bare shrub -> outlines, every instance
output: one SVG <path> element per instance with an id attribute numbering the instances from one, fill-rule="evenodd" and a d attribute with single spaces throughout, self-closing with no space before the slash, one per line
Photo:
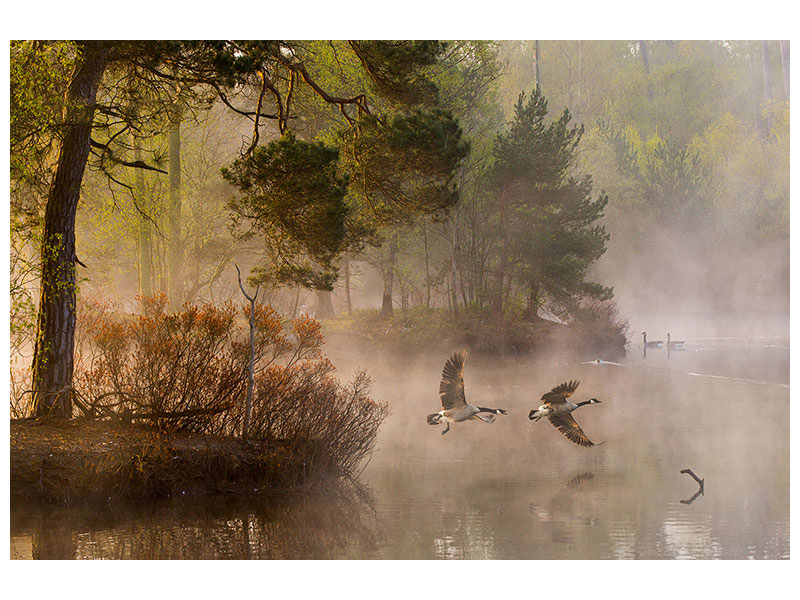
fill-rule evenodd
<path id="1" fill-rule="evenodd" d="M 620 316 L 618 308 L 616 304 L 613 300 L 587 300 L 582 303 L 576 315 L 576 320 L 584 325 L 595 325 L 609 330 L 615 333 L 623 335 L 627 333 L 629 326 L 628 322 Z"/>
<path id="2" fill-rule="evenodd" d="M 215 416 L 229 409 L 239 397 L 243 389 L 244 363 L 242 353 L 233 342 L 236 309 L 229 304 L 222 307 L 186 305 L 184 312 L 166 313 L 166 297 L 161 295 L 141 299 L 142 314 L 133 316 L 104 311 L 86 325 L 94 330 L 91 337 L 91 359 L 87 361 L 83 358 L 78 362 L 83 368 L 76 377 L 76 388 L 91 412 L 101 416 L 120 415 L 166 430 L 210 432 L 215 428 Z"/>
<path id="3" fill-rule="evenodd" d="M 10 418 L 14 419 L 27 418 L 31 413 L 31 401 L 32 397 L 27 388 L 31 382 L 28 379 L 30 374 L 29 369 L 12 368 L 10 370 L 9 388 L 10 398 Z"/>
<path id="4" fill-rule="evenodd" d="M 365 456 L 372 450 L 378 429 L 388 413 L 388 406 L 369 397 L 370 379 L 364 372 L 357 373 L 349 384 L 343 385 L 331 375 L 332 365 L 326 360 L 299 363 L 289 368 L 278 364 L 257 377 L 253 406 L 252 435 L 261 439 L 289 444 L 294 454 L 306 461 L 310 467 L 339 468 L 343 473 L 352 474 Z"/>
<path id="5" fill-rule="evenodd" d="M 116 312 L 109 305 L 97 304 L 87 306 L 76 364 L 76 404 L 83 413 L 100 418 L 128 418 L 168 431 L 186 431 L 224 435 L 240 435 L 243 420 L 249 350 L 249 305 L 239 311 L 232 305 L 186 305 L 181 313 L 166 313 L 167 300 L 163 295 L 141 299 L 141 315 L 127 315 Z M 333 376 L 334 367 L 322 354 L 323 338 L 319 322 L 305 316 L 285 323 L 270 306 L 255 305 L 255 390 L 249 436 L 253 440 L 279 444 L 312 468 L 321 467 L 351 474 L 373 446 L 378 428 L 388 412 L 387 405 L 377 403 L 369 397 L 370 379 L 360 372 L 345 386 Z"/>
<path id="6" fill-rule="evenodd" d="M 293 455 L 305 461 L 310 468 L 335 468 L 346 474 L 351 474 L 373 447 L 378 428 L 388 414 L 388 405 L 375 402 L 369 395 L 371 381 L 364 371 L 357 373 L 349 384 L 343 385 L 333 376 L 334 366 L 322 354 L 323 339 L 320 322 L 304 316 L 292 321 L 292 329 L 281 338 L 275 333 L 276 343 L 268 355 L 262 346 L 262 357 L 256 364 L 255 388 L 250 425 L 250 436 L 268 443 L 275 442 L 289 448 Z M 227 415 L 233 428 L 237 431 L 243 418 L 243 406 L 240 402 Z M 257 311 L 256 322 L 271 325 L 272 312 L 261 315 Z M 243 311 L 249 319 L 249 306 Z"/>

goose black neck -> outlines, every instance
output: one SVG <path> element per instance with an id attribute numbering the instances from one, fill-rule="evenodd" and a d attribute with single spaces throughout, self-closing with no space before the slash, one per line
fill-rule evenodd
<path id="1" fill-rule="evenodd" d="M 497 409 L 481 407 L 478 407 L 480 413 L 481 412 L 487 412 L 491 413 L 498 414 L 498 410 Z"/>
<path id="2" fill-rule="evenodd" d="M 594 402 L 591 400 L 586 400 L 588 401 L 583 401 L 576 404 L 576 407 L 579 407 L 585 405 L 591 404 Z"/>

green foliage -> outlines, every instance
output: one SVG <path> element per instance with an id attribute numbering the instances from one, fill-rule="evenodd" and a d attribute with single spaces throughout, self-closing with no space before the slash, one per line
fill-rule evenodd
<path id="1" fill-rule="evenodd" d="M 483 169 L 483 163 L 487 162 L 496 133 L 503 125 L 504 121 L 497 91 L 502 69 L 498 56 L 498 42 L 488 41 L 454 41 L 448 43 L 446 54 L 434 75 L 434 80 L 441 90 L 440 105 L 454 114 L 463 130 L 463 136 L 470 146 L 470 152 L 462 163 L 463 168 L 458 188 L 462 196 Z"/>
<path id="2" fill-rule="evenodd" d="M 375 40 L 373 41 L 351 41 L 351 46 L 369 75 L 378 94 L 389 101 L 408 105 L 419 104 L 436 104 L 439 98 L 438 87 L 426 75 L 424 68 L 435 64 L 445 50 L 445 44 L 435 40 L 411 41 L 397 41 Z"/>
<path id="3" fill-rule="evenodd" d="M 617 227 L 632 219 L 642 221 L 667 219 L 697 232 L 722 224 L 729 231 L 734 222 L 747 229 L 746 206 L 760 205 L 764 210 L 756 220 L 772 222 L 767 228 L 773 231 L 789 206 L 780 169 L 764 168 L 766 164 L 779 165 L 785 158 L 779 139 L 789 131 L 781 115 L 788 114 L 778 42 L 747 41 L 622 41 L 540 41 L 541 85 L 552 105 L 566 107 L 582 122 L 599 124 L 588 133 L 591 142 L 582 158 L 583 166 L 614 198 L 609 214 Z M 500 52 L 508 62 L 506 94 L 524 87 L 533 87 L 533 42 L 504 42 Z M 727 134 L 730 145 L 723 146 L 712 138 Z M 647 49 L 647 66 L 643 60 L 642 43 Z M 766 67 L 772 75 L 767 83 L 763 75 Z M 512 101 L 506 96 L 505 105 L 511 109 Z M 729 135 L 735 129 L 736 141 Z M 751 170 L 753 162 L 762 165 Z"/>
<path id="4" fill-rule="evenodd" d="M 37 280 L 40 275 L 40 262 L 38 250 L 42 231 L 43 203 L 52 174 L 52 165 L 60 133 L 58 126 L 61 115 L 63 98 L 75 60 L 75 47 L 68 42 L 17 41 L 11 40 L 10 45 L 9 77 L 10 81 L 10 176 L 11 182 L 10 205 L 10 326 L 12 349 L 12 357 L 28 351 L 35 331 L 36 305 L 34 298 Z"/>
<path id="5" fill-rule="evenodd" d="M 382 118 L 372 115 L 361 116 L 357 129 L 344 131 L 340 139 L 344 148 L 345 166 L 351 175 L 354 191 L 362 197 L 362 208 L 381 224 L 404 222 L 421 215 L 440 213 L 457 202 L 457 193 L 453 185 L 454 170 L 468 152 L 468 146 L 461 138 L 461 129 L 458 122 L 450 112 L 435 107 L 387 115 Z"/>
<path id="6" fill-rule="evenodd" d="M 497 191 L 504 237 L 499 267 L 527 290 L 528 312 L 533 318 L 541 307 L 564 319 L 572 315 L 583 298 L 611 299 L 612 289 L 585 280 L 589 266 L 604 253 L 609 236 L 604 227 L 595 223 L 602 217 L 608 198 L 604 193 L 592 201 L 592 181 L 590 175 L 578 178 L 569 175 L 584 128 L 570 126 L 571 116 L 566 109 L 555 121 L 547 122 L 547 101 L 537 87 L 526 103 L 524 94 L 520 96 L 515 107 L 515 115 L 507 130 L 498 136 L 494 150 L 494 167 L 488 174 Z"/>
<path id="7" fill-rule="evenodd" d="M 242 41 L 222 40 L 207 40 L 181 44 L 187 52 L 183 62 L 192 70 L 206 73 L 225 87 L 231 87 L 243 82 L 255 74 L 260 69 L 273 71 L 280 62 L 282 49 L 292 46 L 276 40 L 246 40 Z"/>
<path id="8" fill-rule="evenodd" d="M 440 213 L 456 201 L 452 180 L 454 169 L 469 149 L 462 141 L 458 122 L 447 112 L 436 107 L 410 108 L 415 105 L 434 105 L 438 97 L 437 87 L 431 79 L 431 69 L 441 58 L 445 45 L 436 41 L 284 42 L 275 46 L 237 42 L 236 47 L 259 65 L 265 77 L 264 84 L 275 96 L 281 130 L 296 129 L 310 138 L 327 139 L 331 145 L 342 147 L 343 168 L 352 177 L 342 218 L 333 218 L 330 229 L 341 243 L 334 252 L 327 255 L 312 249 L 313 266 L 292 256 L 308 248 L 286 246 L 285 240 L 297 240 L 303 236 L 296 234 L 267 240 L 270 255 L 280 255 L 279 265 L 260 270 L 259 278 L 282 282 L 292 282 L 320 289 L 330 289 L 337 272 L 331 261 L 338 251 L 345 248 L 352 253 L 378 241 L 380 228 L 390 223 L 409 221 L 422 214 Z M 247 63 L 237 55 L 233 69 L 245 74 Z M 318 244 L 332 248 L 333 237 L 323 234 Z M 364 91 L 371 87 L 375 93 L 368 101 Z M 344 225 L 344 233 L 338 230 L 340 220 Z M 311 240 L 307 235 L 304 245 L 308 246 Z M 226 45 L 217 50 L 224 53 Z"/>
<path id="9" fill-rule="evenodd" d="M 697 148 L 690 146 L 680 146 L 656 134 L 643 141 L 635 128 L 631 125 L 623 130 L 601 121 L 599 125 L 600 132 L 615 152 L 619 174 L 631 180 L 634 197 L 661 220 L 682 222 L 706 216 L 710 205 L 711 190 L 708 170 Z"/>
<path id="10" fill-rule="evenodd" d="M 43 191 L 49 183 L 51 153 L 58 138 L 57 124 L 61 116 L 63 99 L 75 60 L 75 49 L 72 44 L 65 42 L 10 41 L 10 138 L 11 180 L 18 185 L 24 183 Z"/>
<path id="11" fill-rule="evenodd" d="M 491 173 L 497 185 L 548 185 L 552 182 L 561 180 L 572 163 L 576 149 L 584 130 L 583 125 L 570 128 L 571 115 L 566 108 L 557 120 L 545 123 L 548 111 L 547 102 L 540 88 L 535 88 L 526 103 L 525 94 L 521 93 L 514 108 L 514 117 L 507 130 L 496 137 L 494 153 L 494 162 Z"/>
<path id="12" fill-rule="evenodd" d="M 223 177 L 242 192 L 229 202 L 229 207 L 238 222 L 244 222 L 264 235 L 271 263 L 260 268 L 259 279 L 280 284 L 293 284 L 318 289 L 330 289 L 338 271 L 334 263 L 342 250 L 346 234 L 345 223 L 349 211 L 344 201 L 348 179 L 337 174 L 339 151 L 319 143 L 309 143 L 297 139 L 291 132 L 265 146 L 257 147 L 251 155 L 238 159 L 229 167 L 222 170 Z"/>
<path id="13" fill-rule="evenodd" d="M 701 156 L 708 173 L 713 193 L 711 197 L 715 231 L 721 236 L 755 235 L 757 239 L 772 239 L 786 236 L 789 226 L 789 205 L 790 181 L 788 131 L 789 106 L 774 106 L 769 116 L 773 124 L 770 134 L 766 138 L 730 113 L 721 115 L 699 136 L 692 141 L 692 148 Z"/>
<path id="14" fill-rule="evenodd" d="M 612 289 L 586 280 L 588 268 L 605 252 L 609 236 L 604 227 L 594 224 L 602 215 L 609 198 L 603 193 L 593 202 L 591 178 L 587 176 L 581 180 L 567 179 L 556 187 L 545 192 L 547 205 L 543 206 L 520 208 L 515 211 L 515 219 L 509 227 L 512 260 L 517 260 L 516 276 L 529 284 L 529 311 L 544 307 L 560 317 L 571 317 L 582 299 L 610 300 Z"/>
<path id="15" fill-rule="evenodd" d="M 89 167 L 84 177 L 77 220 L 78 252 L 94 287 L 134 280 L 138 228 L 152 225 L 153 284 L 157 290 L 165 258 L 164 174 L 145 170 L 141 198 L 127 192 L 135 179 L 124 163 L 135 159 L 134 139 L 147 165 L 166 170 L 165 132 L 173 108 L 184 109 L 182 234 L 186 254 L 204 261 L 186 286 L 191 298 L 215 279 L 222 295 L 235 288 L 223 283 L 233 259 L 249 266 L 244 254 L 267 254 L 255 277 L 274 283 L 329 289 L 336 281 L 336 263 L 342 252 L 367 260 L 381 273 L 391 272 L 379 249 L 363 250 L 398 231 L 394 300 L 405 308 L 424 302 L 482 307 L 493 297 L 496 272 L 503 269 L 505 305 L 579 318 L 579 298 L 607 298 L 611 291 L 586 279 L 609 240 L 599 218 L 614 234 L 614 254 L 650 267 L 667 246 L 651 242 L 654 230 L 674 225 L 662 238 L 676 242 L 684 232 L 695 238 L 680 249 L 695 256 L 717 247 L 742 251 L 789 238 L 789 105 L 785 100 L 777 42 L 646 41 L 647 68 L 638 41 L 542 41 L 539 45 L 541 88 L 526 96 L 518 92 L 534 88 L 533 42 L 286 40 L 282 41 L 115 41 L 98 97 Z M 42 207 L 57 154 L 63 98 L 75 64 L 77 43 L 11 41 L 11 124 L 12 332 L 20 342 L 33 330 Z M 251 232 L 250 245 L 229 236 L 222 206 L 235 188 L 236 219 Z M 247 136 L 260 145 L 228 173 L 239 180 L 231 189 L 219 175 L 219 165 L 231 162 Z M 330 160 L 308 148 L 323 139 L 327 150 L 340 154 Z M 279 131 L 294 131 L 294 143 L 288 134 L 274 147 L 269 143 Z M 641 278 L 626 261 L 622 281 Z M 263 100 L 256 130 L 251 118 L 259 98 Z M 229 119 L 219 127 L 207 124 L 225 111 Z M 764 89 L 763 64 L 771 69 L 771 87 Z M 717 270 L 721 282 L 737 276 Z M 207 113 L 209 96 L 221 98 Z M 506 110 L 510 123 L 500 136 Z M 354 277 L 353 290 L 365 282 Z"/>

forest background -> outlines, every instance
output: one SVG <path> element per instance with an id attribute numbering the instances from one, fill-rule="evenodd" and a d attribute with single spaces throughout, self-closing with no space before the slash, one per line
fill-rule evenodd
<path id="1" fill-rule="evenodd" d="M 122 160 L 109 150 L 120 133 L 108 112 L 86 171 L 75 226 L 80 305 L 114 299 L 117 311 L 136 312 L 138 296 L 166 293 L 172 311 L 187 303 L 240 301 L 236 265 L 262 288 L 260 299 L 288 317 L 306 314 L 322 319 L 363 320 L 372 330 L 399 311 L 402 316 L 448 314 L 498 315 L 509 321 L 608 319 L 622 332 L 632 315 L 666 311 L 696 313 L 788 313 L 789 243 L 789 43 L 780 41 L 545 41 L 450 41 L 405 74 L 416 98 L 382 96 L 386 111 L 395 103 L 433 105 L 448 117 L 431 124 L 430 139 L 443 140 L 442 164 L 413 165 L 400 175 L 397 150 L 364 136 L 361 147 L 342 138 L 343 113 L 300 87 L 284 117 L 253 131 L 253 122 L 218 98 L 188 91 L 162 89 L 146 102 L 166 102 L 168 119 L 148 123 L 145 136 L 127 129 Z M 35 332 L 44 200 L 53 165 L 52 148 L 25 125 L 55 119 L 59 107 L 12 94 L 11 268 L 11 347 L 17 375 L 30 363 Z M 339 147 L 338 185 L 327 207 L 294 230 L 270 216 L 280 201 L 268 207 L 253 205 L 254 173 L 238 160 L 249 144 L 261 143 L 263 167 L 281 160 L 298 140 L 310 148 Z M 34 70 L 26 60 L 32 49 L 24 43 L 12 47 L 12 91 L 61 95 L 75 56 L 70 44 L 52 44 Z M 367 87 L 356 52 L 344 42 L 294 42 L 315 80 L 335 89 Z M 427 124 L 418 119 L 396 125 L 397 136 Z M 357 182 L 369 160 L 378 183 Z M 254 101 L 259 89 L 245 86 L 240 93 Z M 120 86 L 105 88 L 109 103 Z M 124 168 L 136 162 L 149 165 L 147 169 Z M 334 242 L 314 248 L 329 235 Z M 333 157 L 313 156 L 328 165 Z"/>

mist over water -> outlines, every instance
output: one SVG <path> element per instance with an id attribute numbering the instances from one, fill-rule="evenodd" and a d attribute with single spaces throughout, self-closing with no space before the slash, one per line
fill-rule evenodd
<path id="1" fill-rule="evenodd" d="M 372 396 L 392 408 L 356 485 L 279 498 L 176 498 L 134 506 L 11 508 L 11 558 L 254 559 L 789 559 L 790 425 L 788 82 L 784 102 L 761 103 L 766 86 L 761 43 L 651 43 L 650 66 L 642 67 L 635 42 L 616 60 L 615 42 L 542 42 L 542 83 L 553 117 L 566 107 L 586 129 L 575 172 L 593 176 L 594 194 L 607 191 L 610 199 L 600 223 L 610 235 L 605 253 L 591 265 L 586 279 L 614 289 L 613 301 L 628 338 L 627 358 L 575 358 L 567 347 L 537 349 L 539 358 L 469 354 L 465 368 L 466 397 L 474 405 L 507 409 L 492 425 L 475 421 L 454 424 L 445 436 L 424 417 L 440 409 L 438 388 L 444 362 L 457 347 L 441 352 L 422 347 L 403 354 L 332 335 L 323 349 L 343 382 L 363 368 L 373 379 Z M 192 302 L 242 302 L 233 262 L 247 274 L 265 258 L 261 239 L 232 242 L 225 203 L 233 193 L 218 171 L 234 159 L 253 126 L 216 105 L 209 120 L 183 123 L 185 190 L 184 219 L 198 243 L 185 248 L 182 266 Z M 122 312 L 136 312 L 139 268 L 134 233 L 111 235 L 108 231 L 138 232 L 139 209 L 125 205 L 111 220 L 105 180 L 94 179 L 89 170 L 77 218 L 77 255 L 92 268 L 82 271 L 81 300 L 114 298 Z M 476 213 L 477 240 L 492 239 L 491 200 L 466 188 L 452 238 L 447 228 L 426 221 L 424 244 L 420 232 L 402 229 L 394 297 L 395 314 L 427 304 L 444 311 L 449 302 L 449 282 L 441 281 L 426 300 L 427 268 L 456 263 L 456 239 L 467 248 L 470 210 Z M 699 150 L 705 168 L 698 198 L 664 191 L 668 182 L 620 173 L 622 164 L 597 128 L 600 117 L 634 129 L 643 143 L 630 145 L 647 159 L 649 136 L 660 136 L 672 149 Z M 582 448 L 569 441 L 546 420 L 531 422 L 527 414 L 553 386 L 572 379 L 581 381 L 573 401 L 600 398 L 601 404 L 580 407 L 573 416 L 596 447 Z M 370 256 L 350 256 L 347 294 L 341 276 L 331 295 L 334 311 L 341 315 L 352 298 L 352 308 L 378 310 L 385 289 L 379 249 Z M 510 42 L 503 56 L 511 58 L 496 90 L 506 105 L 485 144 L 504 128 L 520 92 L 533 90 L 533 42 Z M 288 317 L 314 313 L 322 296 L 304 288 L 263 289 L 259 299 Z M 156 283 L 166 282 L 166 222 L 154 231 Z M 642 331 L 652 340 L 684 341 L 682 349 L 643 348 Z M 780 92 L 778 47 L 772 43 L 773 93 Z M 642 86 L 644 69 L 652 68 L 655 97 Z M 16 367 L 29 363 L 34 349 L 22 344 Z M 153 195 L 164 201 L 167 182 L 153 179 Z M 683 469 L 690 469 L 704 480 L 704 493 L 697 496 L 698 484 Z M 640 189 L 646 183 L 659 193 L 647 197 Z M 480 170 L 491 162 L 477 153 Z M 28 282 L 35 298 L 39 283 Z"/>
<path id="2" fill-rule="evenodd" d="M 435 384 L 423 388 L 406 381 L 422 382 L 411 367 L 386 386 L 394 411 L 363 478 L 387 508 L 387 520 L 398 523 L 393 535 L 418 542 L 417 550 L 423 558 L 786 558 L 789 552 L 788 349 L 755 341 L 744 347 L 717 342 L 687 344 L 687 351 L 650 350 L 646 359 L 635 355 L 619 364 L 582 364 L 566 361 L 502 361 L 472 356 L 464 370 L 468 398 L 474 404 L 509 409 L 490 426 L 479 423 L 456 424 L 444 438 L 434 426 L 427 432 L 419 424 L 426 407 L 436 407 Z M 578 400 L 598 397 L 603 403 L 580 408 L 573 414 L 587 435 L 602 446 L 584 449 L 570 443 L 546 421 L 528 422 L 527 413 L 543 393 L 562 381 L 579 378 Z M 679 471 L 688 468 L 705 480 L 705 493 L 690 504 L 683 504 L 698 490 L 695 481 Z M 764 383 L 743 383 L 726 377 L 760 377 Z M 761 406 L 759 418 L 747 417 L 752 406 Z M 428 381 L 436 379 L 434 365 L 429 370 Z M 690 375 L 697 370 L 719 378 Z"/>
<path id="3" fill-rule="evenodd" d="M 363 490 L 294 498 L 286 503 L 258 498 L 229 503 L 198 499 L 177 499 L 125 516 L 115 508 L 113 520 L 89 519 L 76 508 L 42 539 L 41 521 L 22 507 L 12 511 L 12 555 L 29 556 L 35 546 L 76 557 L 183 558 L 263 558 L 516 559 L 789 558 L 789 368 L 788 337 L 718 338 L 686 342 L 685 350 L 649 349 L 644 357 L 640 341 L 632 340 L 628 358 L 620 362 L 581 362 L 562 357 L 532 359 L 469 355 L 465 367 L 466 396 L 475 405 L 507 409 L 494 423 L 455 423 L 447 435 L 425 422 L 425 415 L 438 409 L 438 384 L 445 357 L 420 352 L 398 357 L 331 341 L 330 353 L 343 378 L 356 368 L 367 368 L 374 379 L 374 396 L 390 402 L 392 411 L 379 433 L 376 449 L 360 478 Z M 545 391 L 570 378 L 581 381 L 573 399 L 599 398 L 603 403 L 579 408 L 573 415 L 588 437 L 600 445 L 584 449 L 570 442 L 545 420 L 531 423 L 526 415 Z M 695 496 L 699 485 L 681 470 L 689 468 L 704 480 L 704 494 Z"/>

